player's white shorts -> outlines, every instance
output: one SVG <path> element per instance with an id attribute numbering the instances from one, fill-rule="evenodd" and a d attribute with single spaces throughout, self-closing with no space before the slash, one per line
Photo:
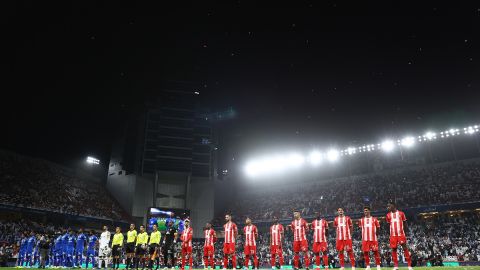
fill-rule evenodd
<path id="1" fill-rule="evenodd" d="M 111 251 L 111 249 L 107 246 L 101 246 L 99 249 L 99 257 L 108 257 Z"/>

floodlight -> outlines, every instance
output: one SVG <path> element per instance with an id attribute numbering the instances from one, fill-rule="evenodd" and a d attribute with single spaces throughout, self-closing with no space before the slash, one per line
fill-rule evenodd
<path id="1" fill-rule="evenodd" d="M 287 159 L 288 163 L 284 165 L 286 165 L 289 167 L 297 168 L 302 166 L 304 164 L 305 160 L 305 159 L 302 155 L 294 153 L 295 154 L 290 154 Z M 276 164 L 275 164 L 275 165 L 279 166 Z"/>
<path id="2" fill-rule="evenodd" d="M 332 149 L 327 152 L 327 157 L 329 161 L 334 162 L 338 160 L 339 156 L 339 152 L 337 150 L 333 149 Z"/>
<path id="3" fill-rule="evenodd" d="M 319 151 L 313 150 L 309 155 L 308 159 L 310 163 L 311 164 L 315 166 L 321 164 L 322 160 L 322 155 Z"/>
<path id="4" fill-rule="evenodd" d="M 356 153 L 356 149 L 353 147 L 349 147 L 347 150 L 348 154 L 351 155 L 355 154 Z"/>
<path id="5" fill-rule="evenodd" d="M 93 157 L 89 156 L 86 158 L 86 162 L 90 164 L 98 165 L 100 162 L 99 160 Z"/>
<path id="6" fill-rule="evenodd" d="M 405 147 L 411 147 L 415 144 L 415 140 L 414 137 L 406 137 L 401 140 L 401 145 Z"/>
<path id="7" fill-rule="evenodd" d="M 475 133 L 475 131 L 473 127 L 471 126 L 467 127 L 469 128 L 464 128 L 465 132 L 465 134 L 471 134 Z"/>
<path id="8" fill-rule="evenodd" d="M 382 150 L 386 151 L 384 152 L 389 152 L 393 150 L 395 146 L 396 145 L 392 142 L 394 141 L 388 140 L 384 140 L 386 141 L 382 142 L 381 146 Z"/>
<path id="9" fill-rule="evenodd" d="M 245 167 L 245 172 L 248 176 L 252 177 L 256 176 L 259 172 L 259 170 L 258 165 L 254 162 L 252 161 L 248 163 L 247 164 Z"/>
<path id="10" fill-rule="evenodd" d="M 433 132 L 428 132 L 423 136 L 429 140 L 436 139 L 436 134 Z"/>

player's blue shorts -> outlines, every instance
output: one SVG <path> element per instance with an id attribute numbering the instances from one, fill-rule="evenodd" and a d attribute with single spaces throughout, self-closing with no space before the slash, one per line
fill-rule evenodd
<path id="1" fill-rule="evenodd" d="M 88 249 L 87 252 L 87 256 L 91 257 L 92 256 L 97 256 L 96 251 L 95 249 Z"/>
<path id="2" fill-rule="evenodd" d="M 77 256 L 85 254 L 84 253 L 84 249 L 76 249 L 76 254 Z"/>
<path id="3" fill-rule="evenodd" d="M 66 249 L 66 255 L 68 256 L 72 256 L 74 255 L 74 251 L 75 251 L 73 247 L 70 247 Z"/>

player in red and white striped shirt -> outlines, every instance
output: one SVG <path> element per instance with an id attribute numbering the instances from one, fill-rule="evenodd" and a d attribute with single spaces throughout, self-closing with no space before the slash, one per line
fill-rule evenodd
<path id="1" fill-rule="evenodd" d="M 370 207 L 366 206 L 364 208 L 364 216 L 358 221 L 358 225 L 362 230 L 362 250 L 364 255 L 365 263 L 367 267 L 365 268 L 368 270 L 370 269 L 370 257 L 369 255 L 370 251 L 373 251 L 376 265 L 378 270 L 380 270 L 380 258 L 378 249 L 377 230 L 381 227 L 377 218 L 371 216 Z"/>
<path id="2" fill-rule="evenodd" d="M 185 227 L 181 235 L 181 239 L 182 243 L 181 248 L 182 263 L 181 268 L 183 270 L 185 266 L 186 259 L 189 259 L 189 265 L 191 270 L 193 266 L 192 246 L 193 230 L 190 226 L 190 220 L 186 219 L 184 222 Z"/>
<path id="3" fill-rule="evenodd" d="M 319 212 L 316 212 L 316 217 L 314 221 L 310 224 L 313 231 L 313 252 L 315 256 L 315 261 L 317 268 L 320 268 L 320 253 L 322 253 L 324 266 L 327 270 L 329 265 L 328 262 L 328 248 L 327 239 L 326 235 L 328 234 L 328 222 L 324 219 L 322 219 Z"/>
<path id="4" fill-rule="evenodd" d="M 238 233 L 237 225 L 232 221 L 232 217 L 230 214 L 226 214 L 225 217 L 226 224 L 224 224 L 224 229 L 225 235 L 223 251 L 224 251 L 224 269 L 226 269 L 227 268 L 229 259 L 233 260 L 232 261 L 232 265 L 235 270 L 236 266 L 236 263 L 235 244 Z"/>
<path id="5" fill-rule="evenodd" d="M 214 244 L 216 240 L 216 233 L 214 229 L 212 227 L 211 223 L 206 223 L 206 226 L 204 232 L 205 241 L 204 244 L 204 264 L 205 268 L 211 269 L 209 268 L 215 269 L 214 254 Z"/>
<path id="6" fill-rule="evenodd" d="M 270 228 L 270 243 L 271 259 L 271 263 L 272 269 L 275 269 L 275 264 L 277 255 L 279 258 L 279 263 L 280 267 L 282 267 L 284 263 L 282 244 L 284 236 L 284 229 L 283 225 L 279 223 L 279 221 L 277 217 L 273 217 L 273 223 L 271 227 Z"/>
<path id="7" fill-rule="evenodd" d="M 403 212 L 398 210 L 393 202 L 389 202 L 387 206 L 389 212 L 387 213 L 386 220 L 390 225 L 390 246 L 392 249 L 392 258 L 394 262 L 394 270 L 398 270 L 398 255 L 397 251 L 398 245 L 401 245 L 404 253 L 405 258 L 407 262 L 409 269 L 410 270 L 412 269 L 411 264 L 411 258 L 409 250 L 406 244 L 407 243 L 405 234 L 404 229 L 406 226 L 406 218 Z"/>
<path id="8" fill-rule="evenodd" d="M 243 230 L 245 237 L 244 251 L 245 257 L 245 268 L 248 269 L 248 267 L 250 259 L 250 255 L 252 255 L 254 264 L 253 267 L 258 269 L 258 259 L 256 253 L 256 240 L 258 237 L 258 233 L 257 228 L 254 224 L 253 226 L 251 219 L 247 218 L 245 222 L 246 224 L 243 229 Z"/>
<path id="9" fill-rule="evenodd" d="M 355 270 L 355 258 L 353 253 L 352 244 L 352 240 L 351 233 L 353 229 L 353 224 L 350 217 L 344 215 L 344 209 L 340 207 L 337 210 L 338 215 L 334 221 L 334 225 L 336 228 L 336 247 L 339 254 L 339 258 L 341 269 L 342 270 L 344 269 L 345 259 L 344 255 L 344 251 L 346 251 L 350 258 L 350 261 L 352 266 L 352 270 Z"/>
<path id="10" fill-rule="evenodd" d="M 306 221 L 302 218 L 299 211 L 295 210 L 294 213 L 294 219 L 290 225 L 287 226 L 293 230 L 294 239 L 293 243 L 294 259 L 294 265 L 295 269 L 299 269 L 299 252 L 303 252 L 304 256 L 304 260 L 305 268 L 309 268 L 310 259 L 308 253 L 308 243 L 306 237 L 306 231 L 308 231 L 308 225 Z"/>

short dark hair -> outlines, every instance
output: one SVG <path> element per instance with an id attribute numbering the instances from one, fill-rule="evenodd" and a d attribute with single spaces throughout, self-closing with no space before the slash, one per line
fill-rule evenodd
<path id="1" fill-rule="evenodd" d="M 345 210 L 343 207 L 339 207 L 338 206 L 337 211 L 340 209 Z"/>
<path id="2" fill-rule="evenodd" d="M 370 210 L 372 209 L 368 206 L 364 206 L 364 211 L 366 209 Z"/>
<path id="3" fill-rule="evenodd" d="M 386 204 L 390 204 L 391 205 L 396 206 L 395 202 L 394 201 L 390 201 Z"/>

